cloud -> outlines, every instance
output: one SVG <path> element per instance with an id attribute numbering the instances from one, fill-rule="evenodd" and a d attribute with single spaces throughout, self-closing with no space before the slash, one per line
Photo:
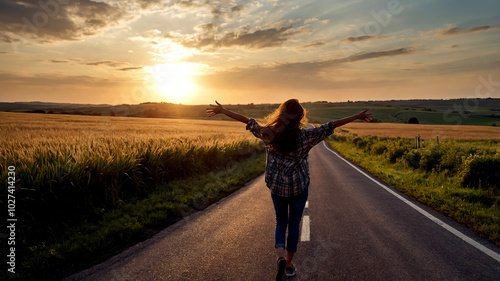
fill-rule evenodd
<path id="1" fill-rule="evenodd" d="M 360 53 L 349 56 L 347 61 L 351 62 L 364 60 L 376 58 L 385 57 L 395 56 L 409 54 L 413 53 L 415 51 L 414 48 L 410 47 L 402 47 L 404 48 L 400 48 L 382 51 L 377 51 L 365 53 Z"/>
<path id="2" fill-rule="evenodd" d="M 316 18 L 311 18 L 304 21 L 305 25 L 306 24 L 318 21 L 320 21 Z"/>
<path id="3" fill-rule="evenodd" d="M 109 86 L 123 83 L 127 81 L 125 78 L 121 80 L 117 78 L 109 79 L 100 77 L 96 77 L 84 75 L 72 75 L 56 74 L 40 73 L 32 74 L 14 73 L 0 72 L 0 83 L 5 84 L 14 85 L 31 86 L 35 87 L 61 85 L 78 85 Z"/>
<path id="4" fill-rule="evenodd" d="M 91 36 L 99 33 L 108 28 L 119 26 L 139 17 L 146 12 L 155 12 L 179 9 L 189 10 L 206 9 L 213 17 L 213 25 L 220 18 L 232 19 L 246 9 L 243 4 L 236 4 L 232 1 L 221 0 L 217 1 L 195 0 L 176 0 L 172 1 L 152 0 L 134 0 L 105 2 L 97 0 L 60 1 L 56 0 L 1 0 L 0 5 L 0 42 L 9 43 L 23 42 L 44 43 L 59 41 L 80 40 L 87 36 Z"/>
<path id="5" fill-rule="evenodd" d="M 244 5 L 241 4 L 231 7 L 231 12 L 240 12 L 244 10 Z"/>
<path id="6" fill-rule="evenodd" d="M 140 69 L 143 67 L 141 66 L 135 66 L 128 62 L 124 62 L 111 60 L 93 60 L 77 58 L 71 58 L 69 59 L 55 59 L 47 60 L 48 62 L 53 63 L 59 64 L 62 63 L 71 63 L 80 65 L 91 66 L 104 66 L 114 68 L 121 71 L 134 70 Z"/>
<path id="7" fill-rule="evenodd" d="M 188 10 L 200 9 L 200 8 L 208 10 L 214 19 L 215 20 L 222 18 L 232 19 L 233 18 L 242 12 L 246 7 L 242 4 L 234 4 L 233 1 L 221 0 L 215 0 L 211 1 L 205 0 L 175 0 L 168 3 L 171 7 L 183 9 Z M 146 2 L 149 0 L 141 0 L 141 2 Z"/>
<path id="8" fill-rule="evenodd" d="M 329 44 L 329 42 L 323 41 L 318 41 L 320 42 L 315 42 L 300 46 L 300 47 L 297 48 L 302 49 L 315 47 L 319 47 L 324 46 L 328 44 Z"/>
<path id="9" fill-rule="evenodd" d="M 215 48 L 230 47 L 237 46 L 252 49 L 257 49 L 274 47 L 278 47 L 295 35 L 302 34 L 310 32 L 310 30 L 304 27 L 294 29 L 290 24 L 289 26 L 273 27 L 262 29 L 257 29 L 253 31 L 249 30 L 248 26 L 241 27 L 239 31 L 232 31 L 226 32 L 218 36 L 214 36 L 211 32 L 200 34 L 197 36 L 183 37 L 185 38 L 179 37 L 176 38 L 184 47 L 200 49 L 208 47 Z M 207 25 L 198 26 L 198 30 L 203 31 L 211 31 L 214 27 L 210 24 L 205 24 Z M 172 38 L 172 37 L 168 35 L 166 36 Z"/>
<path id="10" fill-rule="evenodd" d="M 384 38 L 386 36 L 374 35 L 362 35 L 358 36 L 349 36 L 344 38 L 339 41 L 344 42 L 356 42 L 365 41 L 369 40 L 376 39 Z"/>
<path id="11" fill-rule="evenodd" d="M 448 28 L 444 29 L 439 29 L 430 31 L 430 33 L 432 33 L 436 35 L 445 37 L 464 34 L 481 32 L 493 30 L 499 30 L 500 28 L 500 27 L 495 26 L 483 25 L 482 26 L 478 26 L 462 29 L 455 26 L 449 26 Z"/>
<path id="12" fill-rule="evenodd" d="M 66 60 L 59 60 L 54 59 L 50 60 L 50 62 L 55 63 L 67 63 L 70 61 Z"/>
<path id="13" fill-rule="evenodd" d="M 385 38 L 387 36 L 375 35 L 362 35 L 358 36 L 349 36 L 336 41 L 328 42 L 324 41 L 314 42 L 298 47 L 300 49 L 310 48 L 315 47 L 319 47 L 334 43 L 351 43 L 355 44 L 358 42 L 367 41 L 377 39 Z"/>
<path id="14" fill-rule="evenodd" d="M 332 71 L 341 65 L 374 59 L 393 57 L 415 53 L 413 46 L 393 49 L 355 54 L 350 56 L 319 61 L 312 61 L 292 63 L 283 63 L 270 66 L 255 66 L 244 68 L 237 68 L 230 70 L 209 75 L 202 75 L 197 78 L 200 83 L 208 87 L 219 88 L 253 88 L 257 89 L 262 88 L 299 89 L 326 89 L 334 86 L 338 86 L 339 82 L 331 78 L 324 78 L 323 74 L 328 71 Z"/>
<path id="15" fill-rule="evenodd" d="M 129 67 L 119 68 L 118 70 L 122 71 L 137 70 L 141 69 L 144 67 L 142 66 L 138 66 L 136 67 Z"/>
<path id="16" fill-rule="evenodd" d="M 139 5 L 141 9 L 147 9 L 159 6 L 162 4 L 162 0 L 137 0 L 137 2 Z"/>
<path id="17" fill-rule="evenodd" d="M 103 29 L 108 27 L 117 25 L 122 20 L 128 18 L 128 12 L 117 5 L 113 5 L 106 3 L 89 0 L 71 1 L 66 2 L 53 0 L 44 1 L 32 0 L 4 0 L 0 2 L 0 41 L 8 43 L 16 42 L 21 39 L 28 40 L 34 40 L 38 42 L 48 42 L 66 40 L 77 40 L 83 37 L 96 34 Z"/>
<path id="18" fill-rule="evenodd" d="M 82 64 L 90 66 L 94 66 L 105 65 L 111 67 L 119 67 L 127 64 L 128 63 L 114 61 L 108 60 L 104 60 L 106 61 L 100 61 L 86 62 L 82 62 Z"/>

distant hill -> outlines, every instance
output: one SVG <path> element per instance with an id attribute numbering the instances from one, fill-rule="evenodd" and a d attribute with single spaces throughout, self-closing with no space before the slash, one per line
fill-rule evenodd
<path id="1" fill-rule="evenodd" d="M 441 100 L 401 100 L 379 101 L 366 101 L 335 103 L 324 101 L 301 103 L 307 109 L 310 122 L 322 123 L 354 114 L 365 108 L 369 108 L 375 115 L 375 122 L 400 123 L 407 123 L 410 118 L 416 118 L 420 124 L 477 125 L 500 126 L 500 99 L 487 98 L 489 99 L 463 99 Z M 0 102 L 0 111 L 23 112 L 55 114 L 67 114 L 108 116 L 163 118 L 187 118 L 206 119 L 205 110 L 209 105 L 183 105 L 167 103 L 145 103 L 132 105 L 82 104 L 34 102 L 16 102 L 12 103 Z M 224 105 L 229 109 L 257 118 L 262 118 L 277 108 L 280 104 L 239 104 L 237 105 Z M 224 116 L 217 116 L 212 119 L 228 119 Z"/>

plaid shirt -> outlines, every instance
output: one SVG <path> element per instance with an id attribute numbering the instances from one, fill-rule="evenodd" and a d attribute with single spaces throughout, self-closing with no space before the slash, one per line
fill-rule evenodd
<path id="1" fill-rule="evenodd" d="M 267 153 L 265 180 L 267 186 L 273 194 L 283 197 L 292 197 L 300 195 L 309 185 L 310 181 L 308 157 L 309 151 L 317 144 L 333 133 L 333 122 L 328 122 L 319 127 L 304 129 L 300 129 L 299 141 L 297 149 L 287 154 L 274 153 L 269 150 L 269 146 L 266 142 L 266 155 Z M 262 140 L 262 136 L 259 133 L 260 126 L 252 117 L 247 124 L 246 129 L 252 132 L 258 138 Z"/>

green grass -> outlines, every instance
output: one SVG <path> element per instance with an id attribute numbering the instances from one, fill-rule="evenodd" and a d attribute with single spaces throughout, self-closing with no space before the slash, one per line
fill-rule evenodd
<path id="1" fill-rule="evenodd" d="M 412 146 L 413 140 L 381 138 L 368 136 L 360 138 L 344 132 L 328 140 L 329 144 L 345 157 L 387 183 L 419 201 L 426 204 L 461 223 L 500 246 L 500 188 L 499 184 L 500 172 L 500 148 L 497 141 L 488 140 L 470 141 L 451 141 L 443 143 L 438 147 L 430 144 L 423 148 L 415 150 Z M 475 179 L 467 182 L 467 176 Z"/>
<path id="2" fill-rule="evenodd" d="M 494 115 L 499 115 L 498 111 L 486 110 L 485 109 L 473 111 L 467 114 L 462 111 L 452 112 L 453 108 L 446 109 L 445 111 L 432 111 L 420 109 L 403 108 L 383 106 L 330 106 L 316 107 L 312 106 L 308 111 L 308 116 L 312 122 L 323 123 L 332 120 L 338 119 L 355 114 L 365 108 L 369 108 L 376 118 L 382 122 L 387 123 L 407 123 L 410 117 L 416 117 L 420 124 L 445 125 L 473 125 L 490 126 L 495 124 L 500 127 L 500 118 L 493 118 Z"/>
<path id="3" fill-rule="evenodd" d="M 347 116 L 353 115 L 358 113 L 365 107 L 355 106 L 345 106 L 343 107 L 337 107 L 311 108 L 308 112 L 308 116 L 312 122 L 322 123 L 343 118 Z M 389 122 L 402 123 L 402 121 L 394 117 L 400 110 L 396 108 L 382 107 L 370 107 L 370 112 L 374 113 L 376 117 L 384 122 Z"/>
<path id="4" fill-rule="evenodd" d="M 16 275 L 2 273 L 6 278 L 14 280 L 56 280 L 101 262 L 135 243 L 145 240 L 163 228 L 197 211 L 205 208 L 214 202 L 233 192 L 263 172 L 265 168 L 265 153 L 259 153 L 243 161 L 229 165 L 225 168 L 202 175 L 160 184 L 156 187 L 156 191 L 149 194 L 146 198 L 133 202 L 128 203 L 117 209 L 104 213 L 99 220 L 90 220 L 68 229 L 51 241 L 30 247 L 25 251 L 17 254 L 19 258 Z"/>
<path id="5" fill-rule="evenodd" d="M 471 112 L 470 114 L 459 113 L 445 112 L 410 111 L 398 111 L 395 116 L 397 118 L 402 122 L 407 122 L 409 118 L 414 117 L 418 119 L 420 124 L 431 124 L 436 125 L 440 124 L 449 125 L 476 125 L 489 126 L 496 122 L 500 126 L 500 119 L 495 119 L 488 117 L 488 114 L 484 111 L 480 113 Z"/>

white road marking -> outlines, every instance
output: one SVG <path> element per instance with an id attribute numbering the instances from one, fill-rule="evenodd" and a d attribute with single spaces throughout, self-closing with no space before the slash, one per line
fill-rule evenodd
<path id="1" fill-rule="evenodd" d="M 302 223 L 301 234 L 301 241 L 310 241 L 310 217 L 307 215 L 303 215 L 301 223 Z M 306 209 L 309 207 L 309 203 L 310 202 L 306 201 L 304 209 Z"/>
<path id="2" fill-rule="evenodd" d="M 359 172 L 371 180 L 375 183 L 383 188 L 388 192 L 408 205 L 426 217 L 437 224 L 453 234 L 469 244 L 499 262 L 500 262 L 500 255 L 479 243 L 474 240 L 456 229 L 437 218 L 414 204 L 400 195 L 395 192 L 388 187 L 380 183 L 372 177 L 352 164 L 330 148 L 327 145 L 325 141 L 322 142 L 325 148 L 344 161 Z"/>
<path id="3" fill-rule="evenodd" d="M 302 221 L 301 239 L 301 241 L 310 241 L 310 220 L 309 216 L 303 216 Z"/>

